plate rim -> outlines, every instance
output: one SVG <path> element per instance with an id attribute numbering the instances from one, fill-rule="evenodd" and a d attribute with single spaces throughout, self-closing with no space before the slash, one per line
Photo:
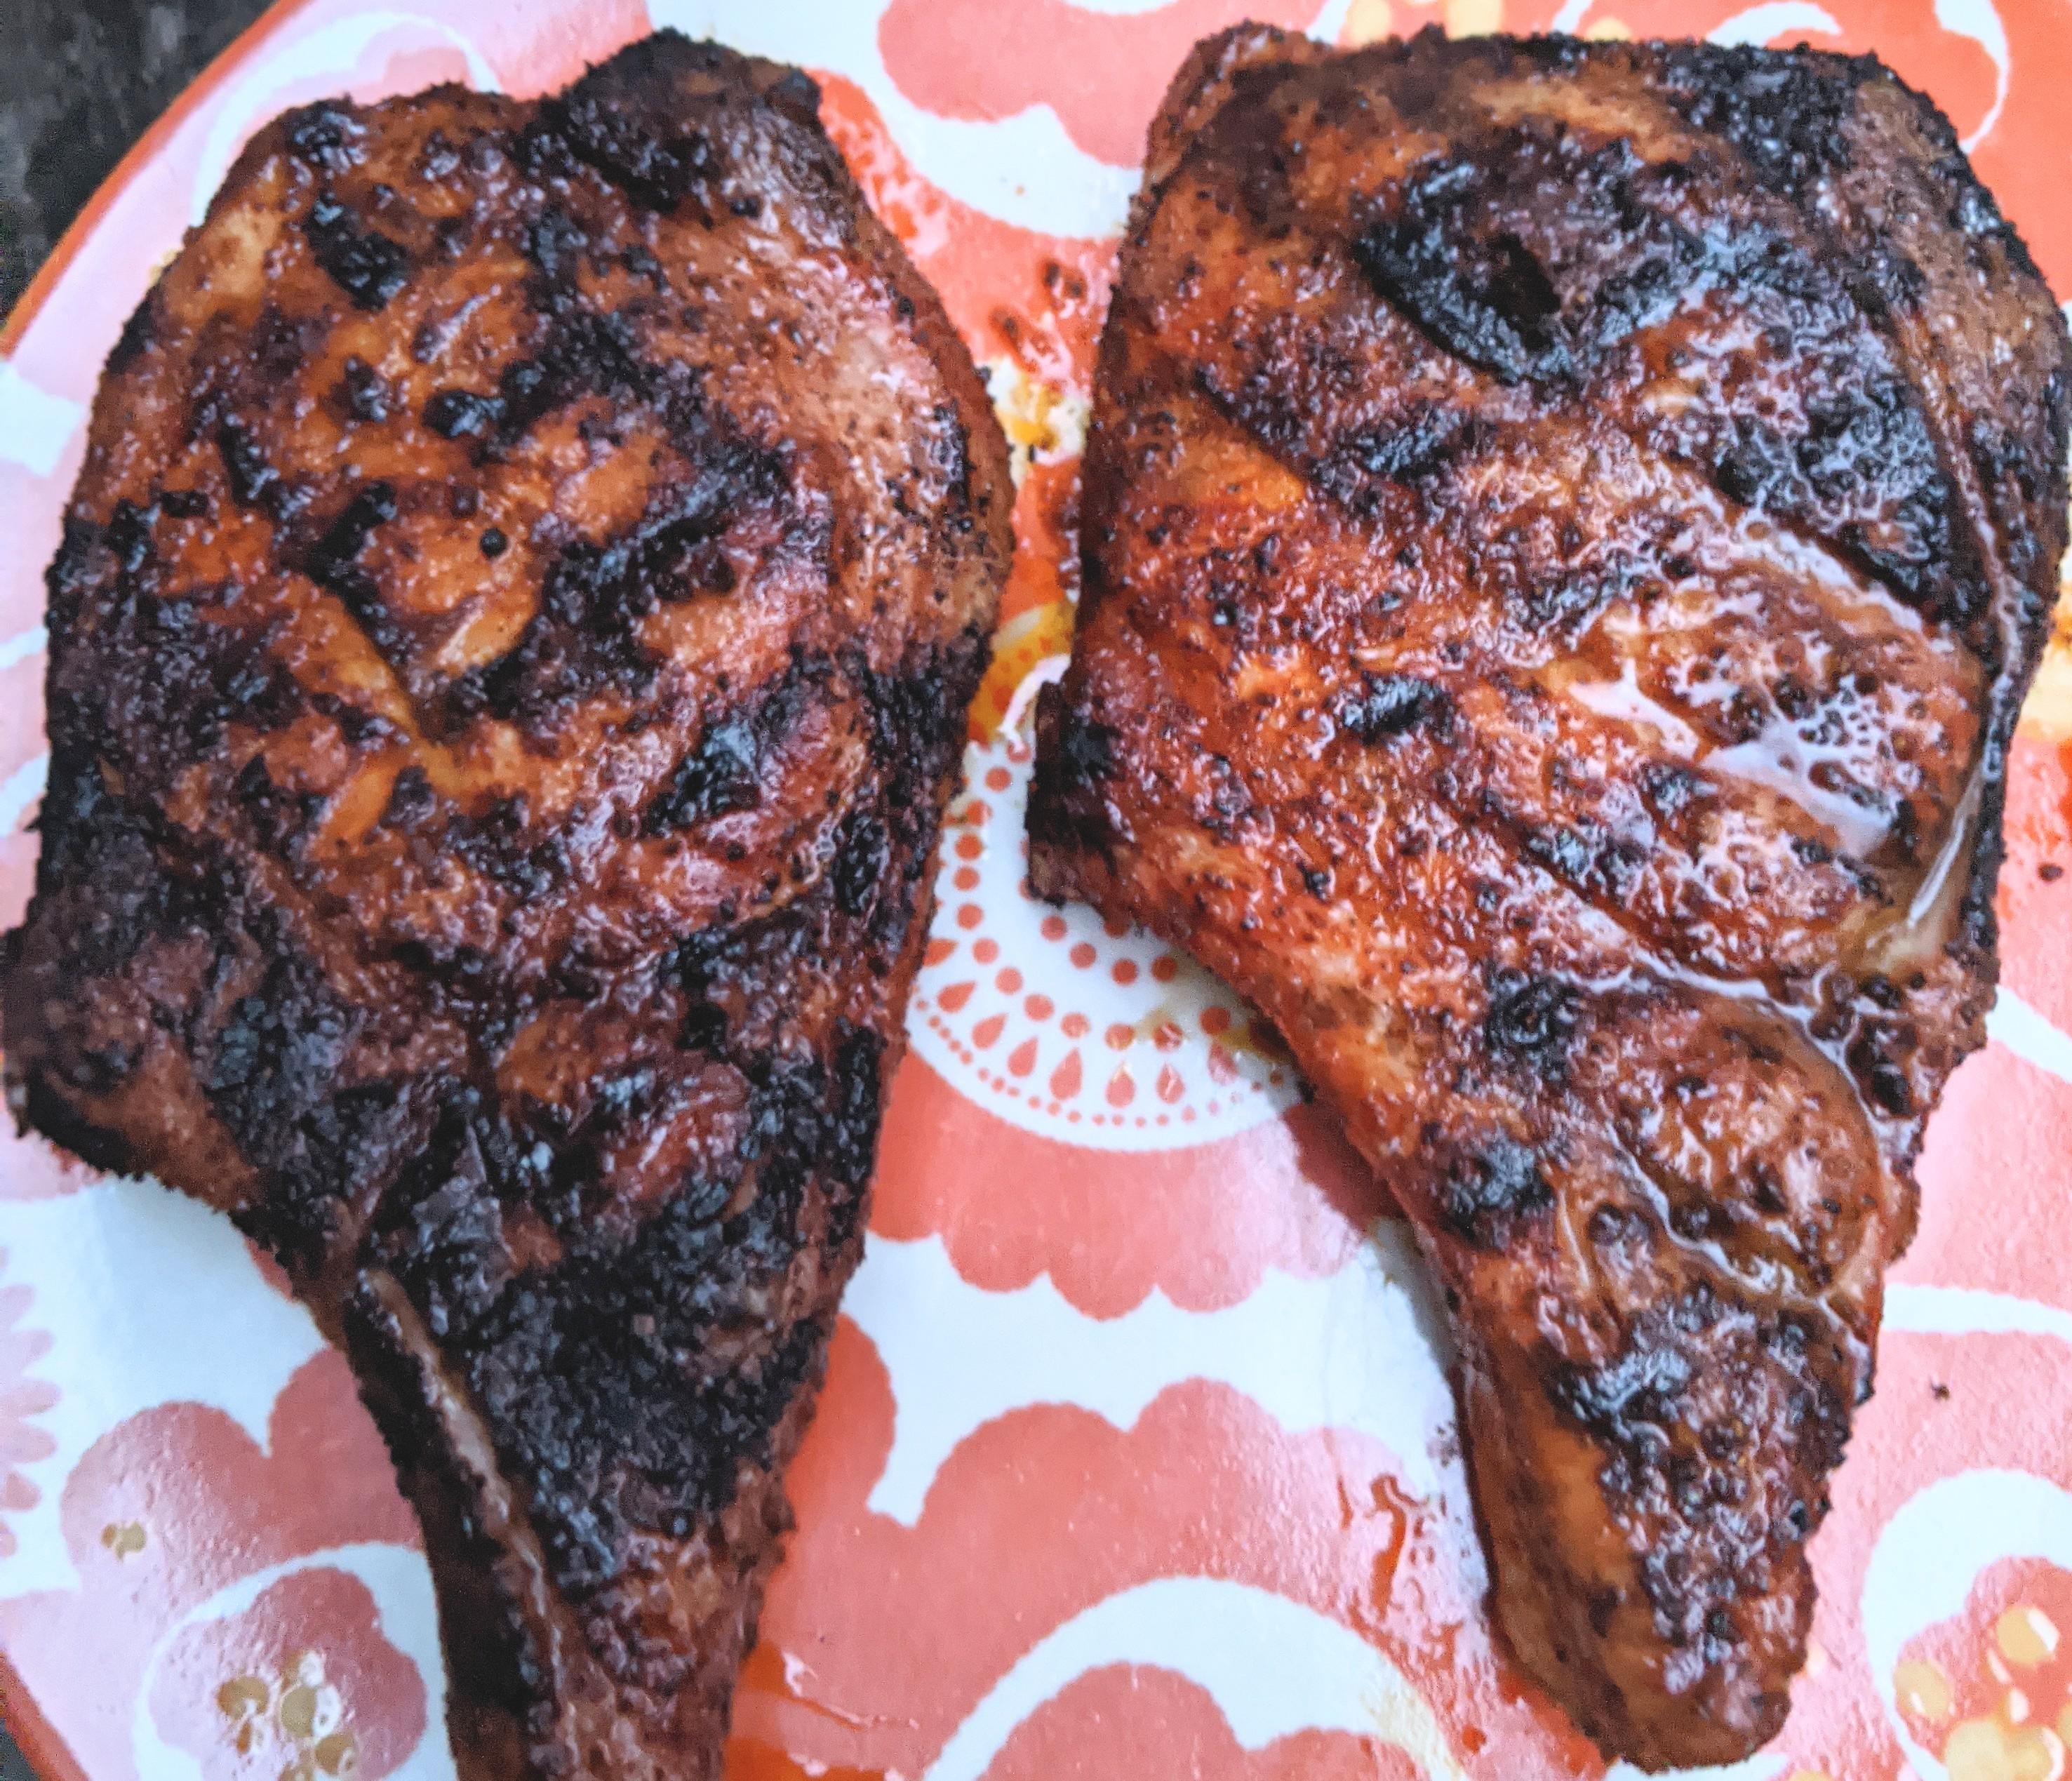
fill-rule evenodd
<path id="1" fill-rule="evenodd" d="M 187 118 L 216 93 L 233 72 L 295 15 L 307 10 L 316 0 L 273 0 L 187 84 L 122 155 L 76 214 L 25 288 L 0 329 L 0 360 L 11 357 L 92 234 L 101 225 L 109 209 L 149 162 L 158 156 Z"/>
<path id="2" fill-rule="evenodd" d="M 267 3 L 186 84 L 124 152 L 60 234 L 0 324 L 0 367 L 13 359 L 117 203 L 166 150 L 183 125 L 295 23 L 323 7 L 325 0 L 267 0 Z M 93 1781 L 4 1650 L 0 1647 L 0 1725 L 14 1741 L 39 1781 Z M 368 3 L 366 0 L 347 0 L 347 9 Z M 97 395 L 101 373 L 97 366 L 93 378 Z M 2072 296 L 2063 305 L 2072 312 Z"/>

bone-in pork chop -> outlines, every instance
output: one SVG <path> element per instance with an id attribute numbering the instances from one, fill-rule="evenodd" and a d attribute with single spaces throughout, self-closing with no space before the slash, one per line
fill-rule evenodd
<path id="1" fill-rule="evenodd" d="M 1413 1222 L 1453 1317 L 1470 1470 L 1492 1556 L 1494 1612 L 1520 1657 L 1605 1750 L 1654 1767 L 1740 1758 L 1778 1728 L 1814 1603 L 1806 1551 L 1870 1373 L 1883 1275 L 1914 1225 L 1912 1159 L 1943 1082 L 1982 1034 L 1995 976 L 1992 903 L 2006 748 L 2043 637 L 2066 530 L 2066 337 L 2047 290 L 1935 110 L 1872 60 L 1685 45 L 1418 39 L 1342 55 L 1248 27 L 1201 47 L 1159 118 L 1102 349 L 1083 503 L 1083 594 L 1071 672 L 1043 700 L 1030 829 L 1035 886 L 1145 923 L 1215 969 L 1268 1016 Z"/>
<path id="2" fill-rule="evenodd" d="M 860 1252 L 880 1109 L 930 909 L 929 862 L 1010 549 L 1005 450 L 966 350 L 820 130 L 814 86 L 798 73 L 667 35 L 633 46 L 557 97 L 524 103 L 448 88 L 373 106 L 314 105 L 261 131 L 111 359 L 50 587 L 51 765 L 34 904 L 10 948 L 4 1032 L 17 1114 L 97 1165 L 148 1171 L 228 1211 L 273 1255 L 356 1370 L 422 1521 L 441 1606 L 455 1755 L 466 1778 L 717 1776 L 732 1687 L 787 1519 L 780 1476 L 809 1413 L 838 1295 Z"/>

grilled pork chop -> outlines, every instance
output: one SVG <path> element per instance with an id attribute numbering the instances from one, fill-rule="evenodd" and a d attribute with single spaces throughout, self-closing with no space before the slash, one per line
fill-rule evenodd
<path id="1" fill-rule="evenodd" d="M 1605 1750 L 1654 1767 L 1740 1758 L 1778 1728 L 1813 1606 L 1806 1550 L 1870 1373 L 1882 1277 L 1915 1222 L 1911 1162 L 1942 1083 L 1980 1038 L 1995 974 L 1992 903 L 2005 751 L 2043 634 L 2065 535 L 2067 342 L 2048 291 L 1934 109 L 1870 60 L 1675 45 L 1417 39 L 1342 56 L 1248 27 L 1200 47 L 1157 123 L 1103 348 L 1083 502 L 1084 590 L 1071 671 L 1040 705 L 1031 878 L 1183 944 L 1264 1011 L 1414 1223 L 1453 1316 L 1470 1469 L 1493 1562 L 1494 1612 L 1522 1660 Z"/>
<path id="2" fill-rule="evenodd" d="M 787 1518 L 780 1475 L 808 1415 L 839 1292 L 860 1253 L 880 1108 L 931 904 L 927 868 L 1010 549 L 1005 450 L 972 364 L 935 297 L 862 204 L 799 73 L 662 35 L 536 105 L 446 88 L 368 108 L 325 104 L 282 117 L 257 138 L 113 356 L 50 588 L 51 766 L 35 902 L 10 949 L 5 1007 L 8 1086 L 18 1116 L 99 1166 L 149 1170 L 226 1210 L 272 1252 L 357 1371 L 422 1521 L 442 1607 L 455 1751 L 464 1777 L 717 1775 L 732 1686 Z"/>

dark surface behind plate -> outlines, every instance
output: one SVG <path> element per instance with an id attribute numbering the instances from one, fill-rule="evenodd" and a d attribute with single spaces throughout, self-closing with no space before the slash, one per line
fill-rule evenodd
<path id="1" fill-rule="evenodd" d="M 129 147 L 204 66 L 263 10 L 264 0 L 0 0 L 0 317 L 8 312 L 66 227 Z"/>
<path id="2" fill-rule="evenodd" d="M 265 0 L 9 0 L 0 12 L 6 42 L 0 59 L 0 319 L 7 315 L 64 229 L 133 142 L 194 77 L 263 10 Z M 0 1730 L 0 1781 L 34 1781 L 11 1738 Z"/>

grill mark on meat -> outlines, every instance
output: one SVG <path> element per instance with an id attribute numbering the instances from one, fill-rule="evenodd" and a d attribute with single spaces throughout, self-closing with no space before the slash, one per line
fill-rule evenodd
<path id="1" fill-rule="evenodd" d="M 1849 331 L 1851 302 L 1835 277 L 1781 236 L 1745 222 L 1729 237 L 1693 234 L 1643 195 L 1653 176 L 1622 140 L 1585 151 L 1563 138 L 1551 151 L 1521 130 L 1468 158 L 1445 161 L 1406 182 L 1398 208 L 1353 238 L 1350 251 L 1378 293 L 1450 356 L 1506 386 L 1527 383 L 1556 397 L 1595 387 L 1616 348 L 1675 316 L 1695 290 L 1767 306 L 1803 328 L 1810 314 L 1835 342 L 1802 334 L 1794 350 L 1832 359 L 1838 389 L 1828 406 L 1809 410 L 1795 438 L 1749 413 L 1733 413 L 1725 436 L 1673 425 L 1630 427 L 1634 439 L 1700 465 L 1731 500 L 1790 521 L 1909 598 L 1965 623 L 1977 615 L 1979 593 L 1963 580 L 1945 584 L 1934 572 L 1949 557 L 1951 493 L 1911 385 L 1898 368 L 1860 360 L 1873 333 Z M 1482 222 L 1478 212 L 1503 215 L 1504 202 L 1478 203 L 1487 187 L 1507 175 L 1528 189 L 1557 169 L 1571 207 L 1594 204 L 1618 269 L 1592 283 L 1596 254 L 1559 290 L 1544 261 L 1513 232 Z M 1897 487 L 1900 541 L 1881 545 L 1858 520 L 1823 521 L 1822 505 L 1849 499 L 1867 459 Z"/>
<path id="2" fill-rule="evenodd" d="M 641 623 L 668 605 L 732 589 L 734 572 L 714 546 L 734 529 L 767 516 L 782 529 L 774 543 L 779 550 L 819 555 L 824 549 L 824 532 L 812 515 L 787 509 L 791 478 L 781 455 L 742 440 L 722 438 L 708 444 L 690 481 L 657 492 L 643 520 L 604 542 L 580 539 L 565 545 L 542 584 L 538 609 L 510 651 L 463 676 L 445 693 L 437 728 L 450 732 L 482 714 L 518 724 L 535 734 L 548 734 L 571 706 L 609 688 L 637 697 L 652 688 L 660 663 L 642 635 Z"/>
<path id="3" fill-rule="evenodd" d="M 1486 739 L 1478 721 L 1453 726 L 1457 707 L 1446 685 L 1513 683 L 1511 667 L 1502 656 L 1481 648 L 1453 656 L 1444 681 L 1431 682 L 1428 709 L 1439 738 L 1450 739 L 1452 770 L 1429 778 L 1428 791 L 1468 826 L 1481 828 L 1501 841 L 1520 865 L 1548 872 L 1597 915 L 1621 929 L 1644 953 L 1671 955 L 1658 969 L 1723 969 L 1692 954 L 1677 932 L 1639 924 L 1630 903 L 1636 878 L 1651 849 L 1663 845 L 1697 849 L 1734 782 L 1691 775 L 1672 759 L 1646 763 L 1642 775 L 1685 774 L 1706 796 L 1696 804 L 1688 795 L 1637 830 L 1597 820 L 1580 806 L 1564 821 L 1501 796 L 1489 767 L 1507 741 Z M 1886 878 L 1849 855 L 1809 841 L 1793 848 L 1793 858 L 1815 907 L 1889 906 L 1893 899 Z M 1067 730 L 1039 761 L 1031 822 L 1055 825 L 1068 804 L 1042 787 L 1072 792 L 1068 805 L 1097 831 L 1106 823 L 1092 783 L 1071 756 Z M 1841 603 L 1848 571 L 1817 543 L 1800 546 L 1798 557 L 1760 549 L 1749 563 L 1812 587 L 1825 602 Z M 1528 558 L 1507 561 L 1503 553 L 1519 529 L 1492 523 L 1493 536 L 1467 554 L 1467 586 L 1479 597 L 1509 591 L 1530 566 Z M 1629 596 L 1642 575 L 1634 569 L 1616 566 L 1588 574 L 1592 607 Z M 1357 516 L 1369 534 L 1385 541 L 1390 526 L 1417 520 L 1419 510 L 1363 508 Z M 1760 726 L 1713 738 L 1714 753 L 1760 734 Z M 1840 635 L 1861 621 L 1852 609 L 1837 605 L 1832 619 Z M 1335 708 L 1340 716 L 1368 709 L 1360 693 L 1349 689 Z M 1903 844 L 1911 808 L 1902 805 L 1893 815 L 1893 835 Z M 1441 486 L 1433 495 L 1488 504 L 1479 487 L 1466 497 Z M 1240 439 L 1248 435 L 1217 408 L 1215 418 Z M 1681 710 L 1670 714 L 1713 728 L 1716 719 Z M 1359 685 L 1371 689 L 1378 677 L 1363 669 Z M 1060 717 L 1067 725 L 1080 721 L 1060 705 Z M 1413 738 L 1420 726 L 1407 724 L 1399 735 Z"/>
<path id="4" fill-rule="evenodd" d="M 829 680 L 826 664 L 796 660 L 785 675 L 748 703 L 717 714 L 706 723 L 695 746 L 679 762 L 664 790 L 648 805 L 642 819 L 646 833 L 658 834 L 688 827 L 730 813 L 753 809 L 761 802 L 780 749 L 816 694 Z"/>
<path id="5" fill-rule="evenodd" d="M 334 101 L 321 101 L 282 115 L 281 127 L 289 150 L 297 158 L 329 173 L 344 173 L 361 160 L 364 130 L 358 120 Z"/>
<path id="6" fill-rule="evenodd" d="M 1390 673 L 1379 675 L 1363 674 L 1361 688 L 1341 697 L 1335 714 L 1338 726 L 1365 744 L 1379 743 L 1429 724 L 1446 729 L 1452 720 L 1452 701 L 1444 689 L 1433 681 L 1412 675 Z"/>
<path id="7" fill-rule="evenodd" d="M 586 398 L 605 398 L 617 405 L 644 406 L 660 417 L 680 443 L 696 434 L 704 419 L 700 367 L 681 360 L 659 365 L 645 356 L 636 325 L 621 312 L 602 314 L 575 306 L 569 296 L 534 292 L 547 321 L 537 351 L 504 367 L 493 393 L 453 385 L 437 389 L 426 403 L 420 418 L 427 430 L 442 438 L 475 439 L 475 459 L 483 464 L 504 459 L 546 417 Z"/>
<path id="8" fill-rule="evenodd" d="M 278 522 L 286 522 L 299 504 L 289 486 L 269 463 L 249 428 L 235 419 L 225 419 L 215 434 L 233 497 L 241 507 L 262 508 Z"/>
<path id="9" fill-rule="evenodd" d="M 387 481 L 364 486 L 347 501 L 309 553 L 303 565 L 306 574 L 338 598 L 382 658 L 401 671 L 410 654 L 409 636 L 394 617 L 374 576 L 357 560 L 377 529 L 397 518 L 397 492 Z"/>
<path id="10" fill-rule="evenodd" d="M 1378 292 L 1445 352 L 1508 385 L 1527 381 L 1560 384 L 1577 380 L 1581 367 L 1561 315 L 1561 301 L 1541 264 L 1515 236 L 1507 233 L 1470 245 L 1453 238 L 1429 201 L 1450 196 L 1468 186 L 1479 170 L 1475 162 L 1461 161 L 1443 166 L 1408 185 L 1401 216 L 1374 222 L 1352 242 L 1351 253 Z"/>
<path id="11" fill-rule="evenodd" d="M 376 229 L 362 226 L 327 187 L 317 197 L 304 228 L 316 261 L 361 311 L 378 311 L 403 288 L 408 279 L 408 257 L 400 243 Z"/>
<path id="12" fill-rule="evenodd" d="M 1560 1071 L 1577 1023 L 1579 994 L 1574 985 L 1560 979 L 1501 968 L 1492 973 L 1490 1002 L 1482 1022 L 1482 1043 L 1495 1057 L 1526 1061 L 1542 1074 L 1552 1075 Z"/>
<path id="13" fill-rule="evenodd" d="M 1552 1213 L 1553 1195 L 1532 1148 L 1515 1139 L 1499 1137 L 1474 1154 L 1455 1160 L 1445 1170 L 1439 1195 L 1440 1221 L 1452 1235 L 1479 1249 L 1502 1250 L 1509 1248 L 1518 1236 L 1520 1225 L 1544 1220 Z"/>
<path id="14" fill-rule="evenodd" d="M 232 784 L 232 793 L 249 817 L 261 848 L 277 855 L 291 856 L 298 852 L 326 803 L 321 794 L 306 792 L 298 792 L 272 779 L 263 755 L 256 755 Z"/>
<path id="15" fill-rule="evenodd" d="M 1463 450 L 1472 449 L 1481 434 L 1476 420 L 1456 411 L 1435 413 L 1424 409 L 1407 422 L 1389 427 L 1363 429 L 1340 438 L 1312 472 L 1317 484 L 1351 509 L 1363 512 L 1374 504 L 1370 485 L 1377 479 L 1409 487 L 1433 475 Z"/>
<path id="16" fill-rule="evenodd" d="M 1692 221 L 1704 193 L 1726 189 L 1722 167 L 1696 160 L 1643 162 L 1626 141 L 1547 130 L 1530 121 L 1472 133 L 1467 152 L 1429 158 L 1318 244 L 1360 268 L 1369 288 L 1450 359 L 1502 388 L 1530 384 L 1550 394 L 1589 387 L 1601 401 L 1634 401 L 1605 378 L 1626 364 L 1635 337 L 1679 316 L 1681 327 L 1703 322 L 1704 302 L 1724 294 L 1753 312 L 1753 343 L 1731 348 L 1742 364 L 1782 363 L 1771 341 L 1788 337 L 1794 357 L 1832 388 L 1781 434 L 1758 405 L 1741 405 L 1727 379 L 1725 428 L 1711 417 L 1721 392 L 1682 408 L 1631 409 L 1657 447 L 1705 467 L 1727 493 L 1823 541 L 1910 598 L 1963 625 L 1977 615 L 1983 596 L 1963 553 L 1951 554 L 1952 496 L 1934 442 L 1922 426 L 1919 397 L 1850 293 L 1869 288 L 1816 218 L 1751 214 L 1744 203 L 1730 232 Z M 1305 467 L 1345 493 L 1342 462 L 1357 456 L 1356 439 Z M 1866 491 L 1889 496 L 1889 512 L 1874 529 L 1850 514 Z M 1256 179 L 1285 175 L 1285 160 L 1256 146 L 1248 158 Z M 1557 187 L 1565 204 L 1550 215 L 1535 195 Z M 1221 139 L 1242 128 L 1218 121 L 1207 134 Z M 1545 232 L 1537 248 L 1519 232 Z"/>

